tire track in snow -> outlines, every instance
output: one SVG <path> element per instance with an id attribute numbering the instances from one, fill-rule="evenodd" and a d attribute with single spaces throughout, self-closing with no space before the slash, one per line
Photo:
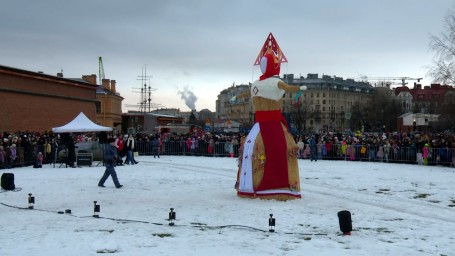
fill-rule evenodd
<path id="1" fill-rule="evenodd" d="M 216 168 L 198 165 L 192 165 L 177 163 L 151 162 L 153 161 L 143 161 L 140 163 L 146 163 L 149 165 L 156 165 L 156 164 L 164 166 L 178 166 L 178 170 L 192 171 L 193 172 L 208 174 L 213 175 L 230 178 L 232 179 L 236 178 L 231 173 L 227 174 L 228 173 L 224 173 L 228 171 L 234 173 L 235 170 L 233 170 L 230 168 Z M 221 169 L 224 172 L 220 172 Z"/>
<path id="2" fill-rule="evenodd" d="M 455 215 L 452 208 L 440 206 L 432 203 L 423 202 L 418 200 L 399 198 L 394 197 L 368 193 L 344 188 L 331 186 L 323 184 L 308 184 L 307 182 L 301 190 L 303 194 L 307 192 L 330 197 L 336 198 L 347 201 L 393 211 L 428 219 L 435 222 L 435 220 L 455 224 Z M 327 190 L 332 191 L 340 191 L 340 193 L 338 194 L 327 192 Z M 438 207 L 438 211 L 434 210 Z M 419 209 L 416 212 L 415 209 Z"/>
<path id="3" fill-rule="evenodd" d="M 429 219 L 433 221 L 437 220 L 453 224 L 455 224 L 455 216 L 453 209 L 433 204 L 429 205 L 425 205 L 424 202 L 416 200 L 390 197 L 384 197 L 384 195 L 380 195 L 349 189 L 322 184 L 313 184 L 300 182 L 303 184 L 301 191 L 303 196 L 307 193 L 311 193 L 339 199 L 382 209 L 390 210 L 423 218 Z M 233 179 L 236 177 L 226 171 L 230 172 L 235 171 L 230 168 L 215 168 L 202 165 L 175 163 L 170 163 L 147 161 L 142 161 L 143 163 L 166 166 L 173 166 L 178 167 L 178 170 L 182 170 L 218 176 Z M 326 191 L 342 191 L 342 193 L 336 194 L 328 192 Z M 439 211 L 435 212 L 435 208 L 439 208 Z M 411 210 L 417 208 L 420 210 L 416 211 Z"/>

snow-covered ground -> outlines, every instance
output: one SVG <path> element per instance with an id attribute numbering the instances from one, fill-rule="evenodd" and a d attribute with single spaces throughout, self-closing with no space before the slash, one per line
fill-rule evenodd
<path id="1" fill-rule="evenodd" d="M 97 183 L 104 171 L 104 167 L 58 168 L 48 165 L 41 169 L 26 167 L 0 171 L 14 173 L 17 191 L 1 191 L 0 196 L 0 256 L 32 255 L 100 255 L 97 253 L 111 253 L 118 255 L 309 255 L 455 255 L 455 217 L 454 168 L 432 166 L 340 161 L 319 161 L 299 160 L 302 199 L 285 202 L 237 198 L 234 188 L 238 162 L 231 158 L 164 156 L 155 159 L 149 156 L 136 157 L 140 164 L 132 166 L 122 166 L 116 168 L 122 188 L 117 190 L 109 177 L 105 188 L 98 187 Z M 353 231 L 351 236 L 343 236 L 339 229 L 337 211 L 348 210 L 352 213 Z M 171 207 L 176 213 L 175 226 L 169 226 L 167 219 Z M 276 219 L 275 233 L 269 232 L 268 219 L 271 213 Z M 35 197 L 35 210 L 10 207 L 27 208 L 29 192 Z M 100 207 L 100 218 L 93 218 L 94 200 Z M 72 214 L 57 214 L 70 208 Z"/>

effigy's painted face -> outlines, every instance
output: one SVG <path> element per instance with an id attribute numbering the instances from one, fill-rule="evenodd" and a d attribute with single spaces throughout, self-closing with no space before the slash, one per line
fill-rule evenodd
<path id="1" fill-rule="evenodd" d="M 267 65 L 267 58 L 264 56 L 263 56 L 260 61 L 260 68 L 263 75 L 266 71 Z"/>

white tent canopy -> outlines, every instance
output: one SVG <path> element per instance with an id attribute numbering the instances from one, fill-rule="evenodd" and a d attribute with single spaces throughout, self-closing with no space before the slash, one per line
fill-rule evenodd
<path id="1" fill-rule="evenodd" d="M 101 126 L 93 122 L 82 112 L 77 116 L 77 117 L 67 124 L 63 126 L 51 128 L 54 133 L 61 133 L 82 132 L 87 132 L 106 131 L 110 131 L 114 130 L 110 127 Z"/>

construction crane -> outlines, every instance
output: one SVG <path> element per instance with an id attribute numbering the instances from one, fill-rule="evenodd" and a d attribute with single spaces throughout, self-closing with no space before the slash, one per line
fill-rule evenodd
<path id="1" fill-rule="evenodd" d="M 405 82 L 408 80 L 413 80 L 419 82 L 424 78 L 401 77 L 374 77 L 363 76 L 356 78 L 351 78 L 355 80 L 367 82 L 374 85 L 376 87 L 384 87 L 384 86 L 388 87 L 391 85 L 400 85 L 404 86 L 409 83 Z M 401 83 L 399 82 L 393 82 L 396 81 L 401 81 Z"/>
<path id="2" fill-rule="evenodd" d="M 99 85 L 102 85 L 103 78 L 104 80 L 105 78 L 104 68 L 102 58 L 100 55 L 99 60 Z"/>

